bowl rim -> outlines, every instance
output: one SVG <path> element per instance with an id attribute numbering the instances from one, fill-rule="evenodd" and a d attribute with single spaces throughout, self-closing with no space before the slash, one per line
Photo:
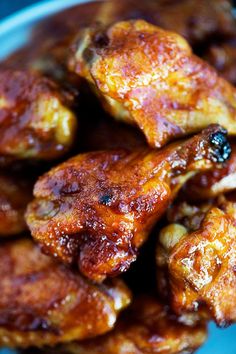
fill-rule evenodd
<path id="1" fill-rule="evenodd" d="M 94 0 L 44 0 L 28 6 L 4 18 L 0 22 L 0 38 L 24 23 L 28 23 L 36 21 L 41 19 L 45 17 L 45 16 L 49 16 L 68 8 L 73 6 L 94 1 Z M 100 1 L 96 0 L 95 1 Z"/>

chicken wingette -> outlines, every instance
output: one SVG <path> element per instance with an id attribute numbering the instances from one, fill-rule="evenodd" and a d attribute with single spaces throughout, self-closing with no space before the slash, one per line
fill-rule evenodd
<path id="1" fill-rule="evenodd" d="M 100 98 L 106 110 L 117 119 L 136 126 L 144 133 L 150 146 L 159 148 L 171 140 L 197 132 L 212 123 L 218 123 L 228 130 L 229 134 L 236 135 L 236 89 L 218 75 L 216 71 L 205 62 L 194 55 L 188 43 L 180 35 L 161 29 L 142 20 L 118 22 L 108 27 L 92 27 L 80 32 L 72 47 L 72 53 L 69 62 L 70 69 L 87 80 Z"/>

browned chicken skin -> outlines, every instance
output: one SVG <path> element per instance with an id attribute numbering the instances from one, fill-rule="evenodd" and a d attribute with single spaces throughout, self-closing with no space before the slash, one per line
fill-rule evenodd
<path id="1" fill-rule="evenodd" d="M 29 204 L 26 216 L 26 220 L 34 238 L 43 245 L 43 249 L 67 263 L 77 262 L 82 273 L 94 280 L 101 281 L 107 276 L 115 275 L 128 269 L 130 265 L 137 257 L 137 251 L 147 237 L 151 229 L 173 199 L 176 193 L 186 180 L 197 171 L 210 169 L 229 157 L 230 149 L 223 129 L 218 126 L 211 126 L 200 134 L 186 141 L 173 144 L 160 151 L 143 149 L 131 153 L 127 150 L 94 152 L 79 155 L 53 169 L 39 179 L 35 186 L 34 191 L 35 200 Z"/>
<path id="2" fill-rule="evenodd" d="M 160 274 L 157 278 L 159 282 L 159 288 L 166 293 L 167 288 L 173 310 L 178 314 L 194 313 L 204 317 L 213 318 L 219 326 L 226 326 L 236 321 L 236 297 L 235 293 L 236 281 L 235 271 L 236 263 L 236 199 L 234 195 L 226 197 L 222 196 L 213 202 L 206 204 L 196 206 L 185 203 L 179 206 L 176 210 L 177 214 L 171 216 L 175 223 L 167 226 L 161 231 L 157 251 L 157 263 L 160 270 Z M 168 277 L 163 282 L 163 274 Z"/>
<path id="3" fill-rule="evenodd" d="M 229 160 L 222 166 L 211 171 L 200 173 L 196 175 L 192 178 L 184 185 L 181 195 L 186 199 L 190 201 L 204 200 L 208 200 L 209 198 L 213 198 L 219 195 L 236 189 L 236 144 L 232 141 L 231 146 L 232 152 Z"/>
<path id="4" fill-rule="evenodd" d="M 102 99 L 105 109 L 118 119 L 137 126 L 144 133 L 149 144 L 153 147 L 161 147 L 169 141 L 198 131 L 212 123 L 217 123 L 227 128 L 230 134 L 236 134 L 236 90 L 228 83 L 217 75 L 216 71 L 199 58 L 193 55 L 189 46 L 183 38 L 176 34 L 163 30 L 144 21 L 134 21 L 120 22 L 106 29 L 91 28 L 84 31 L 75 42 L 73 49 L 74 53 L 70 61 L 70 68 L 88 80 Z"/>
<path id="5" fill-rule="evenodd" d="M 18 176 L 14 177 L 8 174 L 1 174 L 0 177 L 0 237 L 5 237 L 18 234 L 26 230 L 27 228 L 24 218 L 24 215 L 27 204 L 30 202 L 33 196 L 33 185 L 32 181 L 26 179 Z"/>
<path id="6" fill-rule="evenodd" d="M 92 285 L 81 276 L 63 265 L 58 264 L 52 259 L 42 254 L 39 248 L 29 239 L 0 244 L 0 274 L 0 346 L 20 347 L 49 345 L 88 338 L 104 333 L 112 329 L 119 311 L 130 303 L 130 292 L 121 280 L 115 278 L 112 283 L 99 286 Z"/>
<path id="7" fill-rule="evenodd" d="M 42 254 L 39 247 L 30 240 L 0 241 L 0 346 L 26 348 L 36 345 L 41 353 L 85 354 L 164 354 L 191 353 L 206 340 L 206 320 L 213 318 L 220 327 L 236 322 L 235 269 L 235 256 L 236 198 L 234 194 L 219 197 L 220 193 L 235 190 L 236 144 L 232 145 L 232 154 L 228 162 L 221 164 L 229 158 L 230 148 L 225 137 L 225 131 L 218 126 L 213 126 L 187 141 L 178 142 L 159 151 L 148 150 L 144 136 L 151 147 L 161 147 L 170 141 L 199 131 L 213 123 L 220 123 L 232 135 L 236 135 L 236 91 L 211 68 L 194 55 L 184 39 L 168 30 L 178 33 L 187 39 L 196 54 L 203 56 L 226 78 L 235 84 L 234 43 L 236 28 L 229 0 L 118 0 L 87 4 L 70 9 L 39 24 L 28 47 L 0 65 L 0 166 L 14 171 L 14 163 L 39 163 L 44 171 L 48 170 L 52 160 L 70 153 L 107 149 L 76 156 L 53 169 L 39 179 L 35 187 L 35 199 L 28 207 L 26 218 L 35 240 L 41 245 L 43 250 L 66 264 Z M 82 276 L 97 282 L 126 271 L 137 257 L 139 249 L 148 237 L 153 226 L 165 212 L 183 185 L 180 198 L 186 197 L 186 202 L 176 203 L 167 211 L 168 226 L 161 231 L 157 254 L 159 289 L 166 298 L 170 297 L 174 313 L 156 298 L 147 296 L 136 298 L 133 304 L 116 322 L 119 312 L 131 302 L 131 293 L 119 277 L 97 285 Z M 9 170 L 7 175 L 0 174 L 0 238 L 24 232 L 27 227 L 23 217 L 26 205 L 32 199 L 30 185 L 27 181 L 11 177 Z M 98 109 L 84 83 L 84 78 L 90 83 L 108 113 L 116 117 L 117 122 Z M 77 124 L 73 108 L 78 108 L 80 132 L 75 140 Z M 198 199 L 205 201 L 201 204 L 191 204 L 187 202 Z M 37 349 L 29 349 L 28 354 L 36 354 Z M 86 119 L 91 113 L 95 115 L 90 122 Z M 49 350 L 43 346 L 53 346 L 63 344 Z M 93 25 L 97 20 L 105 26 Z M 144 261 L 145 272 L 150 270 Z M 78 264 L 81 276 L 74 267 Z M 41 160 L 48 160 L 49 164 L 42 164 Z M 89 30 L 80 30 L 89 25 Z"/>
<path id="8" fill-rule="evenodd" d="M 167 307 L 153 297 L 149 296 L 141 296 L 134 301 L 134 303 L 129 311 L 119 320 L 114 330 L 108 334 L 99 338 L 79 343 L 74 343 L 53 349 L 49 350 L 45 349 L 43 353 L 48 354 L 53 354 L 57 353 L 64 354 L 151 354 L 157 353 L 164 354 L 191 353 L 204 343 L 206 336 L 206 327 L 204 322 L 191 327 L 186 326 L 179 321 L 177 317 L 172 314 L 168 311 Z M 40 354 L 33 349 L 29 349 L 26 354 Z"/>
<path id="9" fill-rule="evenodd" d="M 0 75 L 0 155 L 24 159 L 28 158 L 49 160 L 61 156 L 67 151 L 73 142 L 76 129 L 76 119 L 73 113 L 67 107 L 70 103 L 70 96 L 63 92 L 55 83 L 48 79 L 26 71 L 21 71 L 1 70 Z"/>

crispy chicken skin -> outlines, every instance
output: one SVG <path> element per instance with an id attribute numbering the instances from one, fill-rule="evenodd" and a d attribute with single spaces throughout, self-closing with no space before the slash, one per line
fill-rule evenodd
<path id="1" fill-rule="evenodd" d="M 188 181 L 183 187 L 182 194 L 187 201 L 208 200 L 209 198 L 213 198 L 219 195 L 236 189 L 236 144 L 232 141 L 231 146 L 232 152 L 229 160 L 220 168 L 215 168 L 214 170 L 201 173 L 196 175 Z"/>
<path id="2" fill-rule="evenodd" d="M 0 179 L 0 237 L 6 237 L 18 234 L 26 230 L 27 228 L 24 218 L 24 215 L 26 207 L 33 197 L 33 182 L 21 177 L 13 177 L 8 174 L 2 174 L 1 172 Z"/>
<path id="3" fill-rule="evenodd" d="M 72 47 L 72 56 L 69 64 L 72 70 L 88 80 L 102 100 L 106 110 L 118 119 L 137 126 L 143 131 L 149 144 L 153 147 L 161 147 L 169 141 L 199 131 L 211 123 L 217 123 L 227 128 L 230 134 L 236 134 L 236 91 L 232 86 L 217 74 L 215 70 L 199 58 L 193 55 L 189 46 L 185 40 L 177 34 L 166 31 L 141 20 L 116 23 L 107 29 L 95 28 L 86 29 L 77 39 Z"/>
<path id="4" fill-rule="evenodd" d="M 51 159 L 56 158 L 64 154 L 69 148 L 73 142 L 76 129 L 76 119 L 74 115 L 67 107 L 70 103 L 70 96 L 63 92 L 53 81 L 33 73 L 25 71 L 21 71 L 1 70 L 0 75 L 0 155 L 25 159 L 29 158 L 36 159 Z"/>
<path id="5" fill-rule="evenodd" d="M 172 0 L 150 0 L 146 1 L 138 0 L 112 0 L 102 2 L 96 18 L 104 24 L 110 24 L 122 20 L 139 19 L 143 19 L 151 23 L 159 26 L 165 29 L 173 31 L 185 37 L 193 47 L 197 47 L 213 37 L 230 37 L 235 34 L 236 27 L 232 11 L 232 5 L 231 1 L 225 0 L 184 0 L 180 1 Z"/>
<path id="6" fill-rule="evenodd" d="M 232 196 L 226 197 L 222 196 L 212 203 L 196 206 L 185 204 L 179 207 L 177 216 L 174 224 L 170 224 L 163 229 L 160 234 L 157 250 L 157 263 L 160 270 L 160 274 L 157 278 L 159 282 L 159 289 L 163 289 L 165 295 L 167 286 L 170 296 L 170 300 L 173 310 L 178 314 L 189 313 L 193 312 L 202 316 L 213 318 L 218 325 L 222 327 L 227 326 L 236 321 L 236 297 L 235 293 L 236 281 L 235 271 L 236 265 L 236 196 Z M 163 281 L 163 273 L 168 276 L 168 281 Z"/>
<path id="7" fill-rule="evenodd" d="M 151 354 L 157 353 L 164 354 L 191 353 L 204 343 L 206 336 L 206 327 L 204 322 L 198 324 L 192 327 L 189 327 L 179 322 L 177 317 L 168 312 L 168 308 L 151 296 L 140 296 L 135 301 L 130 310 L 128 310 L 124 317 L 119 320 L 117 325 L 114 330 L 105 336 L 80 343 L 73 343 L 49 350 L 45 349 L 43 353 L 50 354 L 58 353 L 62 354 L 100 354 L 104 353 L 109 354 Z M 31 354 L 35 353 L 34 349 L 29 349 L 26 354 Z"/>
<path id="8" fill-rule="evenodd" d="M 17 347 L 52 345 L 59 343 L 88 338 L 104 333 L 112 329 L 119 311 L 130 303 L 130 292 L 121 280 L 115 279 L 108 285 L 95 286 L 88 282 L 83 277 L 41 253 L 40 249 L 30 240 L 23 240 L 7 242 L 0 245 L 0 270 L 1 274 L 0 281 L 0 346 Z"/>
<path id="9" fill-rule="evenodd" d="M 53 169 L 39 179 L 34 188 L 35 199 L 28 206 L 26 214 L 27 223 L 35 240 L 42 244 L 45 251 L 57 257 L 67 263 L 77 263 L 81 272 L 93 280 L 101 281 L 107 276 L 113 276 L 128 269 L 131 263 L 136 259 L 138 249 L 144 242 L 153 226 L 163 213 L 185 181 L 197 171 L 210 169 L 229 157 L 230 147 L 226 139 L 224 129 L 217 125 L 213 125 L 191 139 L 173 144 L 159 151 L 144 149 L 131 152 L 127 150 L 93 152 L 79 155 Z"/>

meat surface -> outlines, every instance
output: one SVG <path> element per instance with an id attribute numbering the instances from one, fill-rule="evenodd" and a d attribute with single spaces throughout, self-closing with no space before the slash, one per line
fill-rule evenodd
<path id="1" fill-rule="evenodd" d="M 105 333 L 113 328 L 118 313 L 130 303 L 130 292 L 121 280 L 115 279 L 108 284 L 97 286 L 90 283 L 77 273 L 56 262 L 47 256 L 43 255 L 38 247 L 30 239 L 1 243 L 0 248 L 0 337 L 0 346 L 15 347 L 21 347 L 49 345 L 93 337 Z"/>
<path id="2" fill-rule="evenodd" d="M 27 229 L 26 223 L 24 219 L 24 215 L 26 208 L 27 204 L 32 200 L 33 196 L 33 185 L 32 181 L 22 177 L 18 176 L 13 177 L 10 175 L 1 173 L 0 178 L 0 237 L 7 237 L 13 235 L 19 234 Z"/>
<path id="3" fill-rule="evenodd" d="M 168 311 L 168 308 L 152 296 L 140 296 L 134 302 L 130 310 L 118 321 L 117 325 L 113 331 L 102 337 L 79 343 L 73 343 L 52 349 L 44 349 L 43 353 L 48 354 L 100 354 L 104 353 L 109 354 L 152 354 L 156 353 L 165 354 L 188 353 L 192 353 L 200 346 L 204 343 L 207 334 L 205 322 L 201 322 L 193 326 L 187 326 L 181 323 L 178 318 Z M 29 349 L 26 354 L 40 354 L 40 352 L 35 352 L 35 349 Z"/>
<path id="4" fill-rule="evenodd" d="M 216 43 L 211 44 L 207 49 L 204 55 L 204 59 L 208 61 L 211 65 L 215 67 L 217 70 L 223 77 L 234 85 L 236 85 L 236 35 L 234 38 Z"/>
<path id="5" fill-rule="evenodd" d="M 77 263 L 81 272 L 93 280 L 101 281 L 108 276 L 113 276 L 127 270 L 132 262 L 136 260 L 138 250 L 148 236 L 151 229 L 164 212 L 175 196 L 180 187 L 197 171 L 211 169 L 228 158 L 230 153 L 230 147 L 226 139 L 224 130 L 220 126 L 214 125 L 188 140 L 173 144 L 159 151 L 144 149 L 134 151 L 120 150 L 101 151 L 78 155 L 53 169 L 40 178 L 36 184 L 34 190 L 35 199 L 29 204 L 26 215 L 27 223 L 35 240 L 40 243 L 45 251 L 57 257 L 66 263 Z"/>
<path id="6" fill-rule="evenodd" d="M 164 145 L 169 141 L 199 131 L 212 123 L 218 123 L 225 127 L 230 134 L 236 135 L 236 89 L 218 75 L 216 71 L 198 57 L 194 56 L 187 42 L 177 34 L 166 31 L 141 20 L 133 21 L 119 22 L 107 28 L 92 27 L 80 33 L 73 46 L 70 64 L 70 69 L 88 80 L 103 103 L 105 109 L 117 119 L 136 126 L 143 132 L 150 146 L 158 148 Z"/>
<path id="7" fill-rule="evenodd" d="M 74 140 L 75 136 L 77 121 L 75 116 L 69 108 L 71 100 L 70 95 L 65 92 L 51 80 L 28 71 L 23 71 L 1 70 L 0 75 L 0 155 L 20 159 L 42 159 L 49 160 L 57 158 L 66 153 L 71 146 Z"/>
<path id="8" fill-rule="evenodd" d="M 119 1 L 113 0 L 102 2 L 96 16 L 97 20 L 107 25 L 122 20 L 139 19 L 143 19 L 153 24 L 177 33 L 184 37 L 195 49 L 213 38 L 229 38 L 235 34 L 236 28 L 233 12 L 232 2 L 227 0 L 184 0 L 180 1 L 172 0 L 149 0 L 145 1 L 139 0 L 121 0 Z"/>
<path id="9" fill-rule="evenodd" d="M 186 203 L 179 206 L 171 217 L 174 223 L 168 225 L 160 232 L 156 258 L 160 273 L 157 277 L 159 284 L 159 288 L 164 295 L 169 294 L 171 306 L 177 314 L 185 314 L 192 313 L 210 319 L 214 319 L 218 326 L 224 327 L 236 322 L 236 298 L 235 294 L 236 280 L 235 272 L 236 262 L 236 200 L 235 195 L 230 195 L 226 197 L 222 195 L 214 201 L 200 205 L 189 205 Z"/>

